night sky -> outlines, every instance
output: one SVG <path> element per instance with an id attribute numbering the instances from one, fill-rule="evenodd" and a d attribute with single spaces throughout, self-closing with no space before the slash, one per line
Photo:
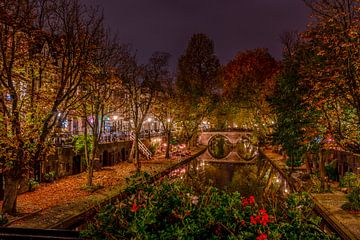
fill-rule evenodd
<path id="1" fill-rule="evenodd" d="M 308 21 L 309 10 L 301 0 L 84 0 L 87 4 L 98 5 L 104 8 L 105 21 L 114 33 L 117 33 L 122 43 L 130 43 L 137 52 L 139 60 L 143 63 L 155 51 L 163 51 L 168 52 L 173 56 L 171 66 L 174 67 L 179 56 L 183 53 L 192 34 L 201 32 L 207 34 L 215 43 L 215 51 L 221 62 L 225 63 L 232 59 L 237 52 L 260 47 L 268 48 L 271 54 L 277 59 L 281 59 L 281 44 L 278 36 L 285 31 L 303 31 Z"/>

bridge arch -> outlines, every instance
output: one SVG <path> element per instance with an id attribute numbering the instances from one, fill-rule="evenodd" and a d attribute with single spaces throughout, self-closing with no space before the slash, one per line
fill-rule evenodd
<path id="1" fill-rule="evenodd" d="M 252 142 L 253 131 L 239 131 L 205 131 L 200 134 L 198 139 L 198 143 L 203 145 L 207 145 L 208 147 L 206 154 L 209 158 L 216 160 L 231 159 L 237 159 L 242 162 L 250 162 L 255 159 L 256 156 L 258 156 L 258 148 L 257 144 Z M 220 151 L 220 155 L 215 153 Z"/>
<path id="2" fill-rule="evenodd" d="M 208 150 L 211 156 L 217 159 L 222 159 L 226 157 L 231 153 L 233 149 L 233 145 L 228 137 L 220 134 L 215 134 L 217 135 L 213 135 L 208 141 Z"/>
<path id="3" fill-rule="evenodd" d="M 253 159 L 258 156 L 258 148 L 257 144 L 251 141 L 251 136 L 245 136 L 247 135 L 240 137 L 237 141 L 234 147 L 234 150 L 238 156 L 242 159 L 246 161 L 249 161 Z"/>

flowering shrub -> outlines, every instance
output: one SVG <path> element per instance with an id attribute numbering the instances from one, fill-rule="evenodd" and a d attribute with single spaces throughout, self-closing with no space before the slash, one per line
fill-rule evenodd
<path id="1" fill-rule="evenodd" d="M 328 237 L 319 230 L 301 228 L 303 238 L 298 238 L 294 233 L 285 237 L 286 231 L 291 230 L 290 222 L 284 217 L 275 217 L 266 209 L 260 208 L 254 196 L 244 197 L 237 192 L 227 193 L 210 186 L 201 192 L 195 192 L 191 187 L 187 186 L 182 182 L 166 179 L 154 185 L 134 181 L 126 191 L 128 197 L 112 205 L 108 205 L 100 210 L 95 219 L 82 234 L 83 237 L 89 237 L 93 239 L 254 239 L 258 240 L 273 239 L 328 239 Z M 310 231 L 309 238 L 303 235 Z M 292 218 L 298 217 L 294 211 Z"/>

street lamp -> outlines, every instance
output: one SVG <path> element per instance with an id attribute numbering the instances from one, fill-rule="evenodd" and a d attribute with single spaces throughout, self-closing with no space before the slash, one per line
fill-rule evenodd
<path id="1" fill-rule="evenodd" d="M 150 132 L 151 128 L 151 124 L 152 118 L 149 117 L 147 120 L 148 122 L 148 136 L 150 142 L 151 140 L 151 133 Z"/>

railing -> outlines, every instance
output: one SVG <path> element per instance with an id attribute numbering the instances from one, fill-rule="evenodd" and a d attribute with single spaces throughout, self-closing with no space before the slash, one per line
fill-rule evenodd
<path id="1" fill-rule="evenodd" d="M 227 128 L 223 129 L 211 128 L 201 128 L 201 131 L 204 132 L 253 132 L 253 129 L 243 128 Z"/>
<path id="2" fill-rule="evenodd" d="M 66 239 L 70 240 L 75 239 L 81 239 L 80 236 L 79 232 L 75 231 L 68 230 L 52 229 L 42 229 L 20 228 L 7 228 L 1 227 L 0 230 L 0 239 L 18 239 L 16 240 L 25 239 Z"/>
<path id="3" fill-rule="evenodd" d="M 142 143 L 140 139 L 138 139 L 138 143 L 139 149 L 145 156 L 147 159 L 151 159 L 152 154 L 149 150 L 145 145 L 145 144 Z M 131 133 L 130 136 L 130 140 L 133 140 L 134 142 L 135 138 L 135 137 L 133 133 Z"/>
<path id="4" fill-rule="evenodd" d="M 131 132 L 125 131 L 118 131 L 120 132 L 104 133 L 101 135 L 99 143 L 109 143 L 121 141 L 126 141 L 131 140 L 133 139 L 130 139 Z M 73 145 L 73 136 L 78 135 L 76 134 L 71 134 L 67 133 L 69 134 L 61 134 L 53 138 L 53 142 L 56 147 L 69 147 Z M 152 131 L 149 136 L 149 133 L 145 131 L 141 131 L 139 135 L 139 139 L 145 139 L 149 137 L 160 137 L 164 135 L 164 131 Z"/>

